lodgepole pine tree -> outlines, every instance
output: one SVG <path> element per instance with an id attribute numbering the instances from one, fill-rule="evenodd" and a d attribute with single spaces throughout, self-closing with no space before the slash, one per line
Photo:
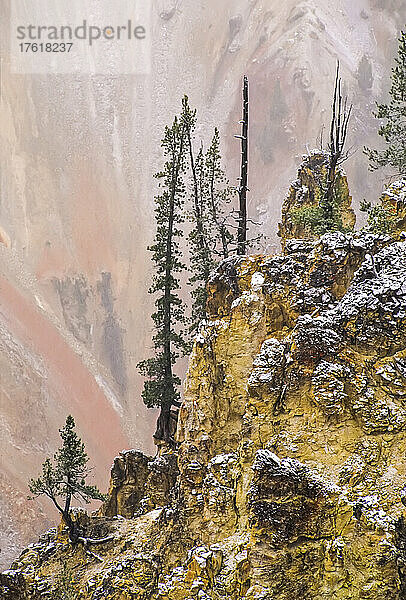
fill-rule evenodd
<path id="1" fill-rule="evenodd" d="M 187 345 L 179 326 L 185 323 L 185 312 L 184 305 L 177 292 L 180 286 L 177 274 L 186 268 L 181 259 L 179 240 L 183 234 L 179 226 L 184 222 L 182 210 L 186 193 L 184 179 L 187 149 L 187 135 L 185 118 L 174 118 L 172 126 L 167 126 L 162 141 L 163 153 L 166 160 L 163 170 L 156 174 L 161 190 L 155 199 L 156 234 L 154 244 L 149 247 L 155 268 L 152 285 L 148 292 L 156 296 L 155 305 L 156 309 L 152 316 L 155 332 L 153 337 L 154 355 L 140 363 L 138 367 L 142 375 L 146 377 L 142 397 L 147 407 L 160 407 L 160 412 L 154 437 L 173 445 L 174 441 L 171 433 L 172 406 L 179 406 L 180 395 L 179 390 L 180 378 L 172 371 L 177 359 L 187 351 Z"/>
<path id="2" fill-rule="evenodd" d="M 227 226 L 228 214 L 225 210 L 225 206 L 231 202 L 232 191 L 227 179 L 221 166 L 220 141 L 218 128 L 215 128 L 211 144 L 206 154 L 205 164 L 207 176 L 208 196 L 208 207 L 209 221 L 213 230 L 214 248 L 214 253 L 224 259 L 229 256 L 230 246 L 233 241 L 233 237 Z"/>
<path id="3" fill-rule="evenodd" d="M 376 113 L 374 113 L 374 117 L 387 121 L 379 128 L 378 133 L 383 139 L 386 145 L 385 149 L 381 151 L 365 148 L 364 151 L 369 158 L 370 164 L 370 168 L 373 170 L 383 167 L 390 167 L 396 171 L 396 175 L 406 176 L 406 31 L 402 31 L 399 40 L 398 55 L 395 61 L 395 66 L 392 70 L 391 83 L 391 87 L 389 91 L 390 101 L 388 104 L 378 104 Z"/>
<path id="4" fill-rule="evenodd" d="M 34 498 L 43 495 L 50 499 L 61 514 L 64 522 L 68 528 L 70 541 L 74 543 L 81 542 L 85 544 L 106 542 L 109 538 L 105 538 L 98 540 L 93 540 L 82 537 L 77 525 L 71 516 L 70 511 L 72 498 L 78 499 L 88 503 L 93 499 L 104 500 L 105 498 L 96 487 L 87 484 L 86 479 L 91 472 L 87 465 L 89 458 L 86 453 L 84 444 L 75 431 L 75 421 L 69 414 L 63 428 L 59 430 L 63 442 L 62 447 L 55 453 L 53 461 L 48 457 L 42 465 L 42 474 L 39 478 L 30 480 L 29 488 Z"/>
<path id="5" fill-rule="evenodd" d="M 228 183 L 221 165 L 219 132 L 216 128 L 209 148 L 205 154 L 201 146 L 194 165 L 194 208 L 191 213 L 192 229 L 188 237 L 190 253 L 190 269 L 192 274 L 188 281 L 193 287 L 191 294 L 193 300 L 190 332 L 195 333 L 198 329 L 200 323 L 207 318 L 207 285 L 210 274 L 219 258 L 228 258 L 230 244 L 234 241 L 227 225 L 228 216 L 225 206 L 230 203 L 233 192 Z"/>
<path id="6" fill-rule="evenodd" d="M 207 291 L 206 287 L 210 272 L 214 265 L 208 232 L 207 211 L 207 198 L 205 182 L 206 176 L 203 148 L 201 147 L 196 158 L 194 153 L 193 136 L 196 123 L 196 110 L 191 110 L 189 104 L 187 96 L 184 96 L 182 118 L 185 127 L 189 158 L 189 163 L 192 181 L 192 208 L 190 212 L 191 230 L 188 235 L 188 242 L 190 254 L 190 265 L 191 275 L 188 282 L 192 287 L 191 294 L 192 298 L 191 323 L 189 330 L 191 334 L 196 332 L 200 323 L 206 316 Z"/>
<path id="7" fill-rule="evenodd" d="M 190 219 L 192 226 L 188 236 L 191 275 L 188 282 L 192 287 L 191 295 L 192 301 L 190 334 L 195 333 L 198 329 L 200 322 L 206 318 L 207 292 L 207 285 L 210 273 L 214 267 L 218 256 L 227 256 L 230 242 L 232 237 L 227 228 L 224 207 L 225 203 L 230 201 L 231 192 L 221 167 L 221 159 L 219 147 L 219 133 L 216 129 L 210 146 L 205 155 L 202 144 L 196 157 L 193 144 L 196 121 L 196 111 L 190 108 L 187 96 L 184 96 L 183 102 L 182 121 L 185 127 L 189 160 L 188 161 L 191 177 L 191 204 Z"/>

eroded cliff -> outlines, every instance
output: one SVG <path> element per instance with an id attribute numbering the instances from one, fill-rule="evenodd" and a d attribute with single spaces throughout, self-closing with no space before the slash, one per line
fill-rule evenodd
<path id="1" fill-rule="evenodd" d="M 381 200 L 394 206 L 396 222 L 393 235 L 369 232 L 327 233 L 319 239 L 286 239 L 282 255 L 233 257 L 220 264 L 209 283 L 209 320 L 202 328 L 194 344 L 177 431 L 178 451 L 161 448 L 155 459 L 134 451 L 124 452 L 114 461 L 109 498 L 97 515 L 75 514 L 90 537 L 113 536 L 113 540 L 97 547 L 98 558 L 88 556 L 82 546 L 71 548 L 62 529 L 52 530 L 24 552 L 0 580 L 4 599 L 74 598 L 85 600 L 220 600 L 295 600 L 299 597 L 314 600 L 393 600 L 406 597 L 406 528 L 403 522 L 406 476 L 406 244 L 402 232 L 406 202 L 406 183 L 400 182 L 392 203 L 390 190 Z"/>
<path id="2" fill-rule="evenodd" d="M 199 127 L 195 145 L 208 144 L 215 126 L 219 127 L 228 177 L 234 185 L 240 169 L 240 144 L 235 138 L 241 111 L 241 75 L 247 73 L 250 84 L 250 208 L 253 219 L 269 231 L 269 250 L 273 253 L 281 200 L 306 144 L 313 145 L 329 118 L 336 61 L 338 57 L 347 92 L 354 103 L 354 122 L 349 131 L 349 147 L 376 146 L 375 104 L 384 100 L 399 32 L 405 24 L 404 0 L 213 0 L 157 0 L 151 3 L 151 71 L 147 76 L 113 75 L 110 53 L 106 52 L 104 74 L 22 74 L 13 72 L 10 50 L 10 20 L 16 0 L 0 1 L 0 47 L 1 61 L 0 144 L 1 184 L 0 221 L 0 408 L 3 424 L 0 441 L 4 473 L 0 481 L 0 564 L 2 568 L 53 519 L 45 503 L 35 525 L 32 514 L 26 519 L 25 484 L 57 442 L 57 426 L 72 412 L 83 437 L 89 442 L 104 435 L 97 422 L 110 421 L 111 411 L 103 407 L 111 400 L 124 418 L 115 418 L 120 443 L 90 449 L 98 473 L 104 473 L 113 453 L 134 445 L 148 451 L 156 416 L 147 412 L 140 397 L 142 382 L 135 365 L 148 355 L 152 303 L 147 293 L 150 257 L 146 249 L 153 237 L 153 197 L 157 190 L 153 174 L 162 164 L 160 141 L 165 127 L 179 111 L 182 95 L 188 93 L 192 107 L 198 108 Z M 360 150 L 347 163 L 353 196 L 373 200 L 380 185 L 379 172 L 364 178 L 368 161 Z M 102 2 L 92 2 L 91 14 L 86 15 L 85 3 L 69 3 L 71 22 L 79 24 L 85 19 L 107 21 Z M 97 421 L 83 417 L 77 407 L 98 395 Z M 27 295 L 30 308 L 21 319 L 19 295 Z M 64 375 L 75 363 L 75 381 L 66 386 Z M 8 262 L 17 260 L 17 282 Z M 26 414 L 37 416 L 28 429 Z M 18 340 L 18 348 L 9 342 L 10 336 Z M 53 351 L 54 339 L 59 339 L 58 351 Z M 24 378 L 13 376 L 24 368 Z M 28 290 L 22 278 L 33 282 Z M 17 2 L 22 8 L 34 3 Z"/>

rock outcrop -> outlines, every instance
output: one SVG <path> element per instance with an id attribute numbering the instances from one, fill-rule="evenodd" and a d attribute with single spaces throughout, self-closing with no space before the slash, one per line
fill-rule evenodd
<path id="1" fill-rule="evenodd" d="M 279 234 L 283 249 L 288 239 L 315 239 L 323 232 L 321 227 L 323 220 L 322 204 L 327 191 L 329 157 L 327 153 L 321 152 L 314 152 L 304 157 L 298 172 L 298 177 L 292 184 L 282 207 L 282 220 L 279 226 Z M 341 168 L 337 168 L 333 189 L 334 207 L 337 224 L 337 229 L 345 231 L 353 230 L 356 219 L 355 214 L 351 206 L 351 199 L 346 175 Z"/>
<path id="2" fill-rule="evenodd" d="M 202 326 L 192 352 L 177 431 L 178 451 L 171 452 L 162 447 L 154 460 L 136 451 L 124 452 L 114 461 L 109 498 L 97 515 L 81 518 L 90 537 L 114 537 L 97 548 L 97 557 L 89 557 L 82 546 L 70 547 L 63 531 L 52 531 L 26 550 L 0 578 L 3 597 L 8 600 L 35 600 L 62 596 L 61 590 L 80 600 L 296 600 L 301 597 L 311 600 L 399 600 L 406 597 L 406 527 L 403 519 L 406 487 L 406 242 L 396 237 L 367 232 L 327 233 L 319 239 L 286 239 L 282 255 L 233 257 L 219 265 L 209 281 L 209 321 Z"/>
<path id="3" fill-rule="evenodd" d="M 391 217 L 393 228 L 393 234 L 401 239 L 405 239 L 404 233 L 406 230 L 406 180 L 402 179 L 393 183 L 386 189 L 381 198 L 380 204 L 387 212 Z"/>
<path id="4" fill-rule="evenodd" d="M 114 461 L 111 472 L 110 486 L 107 500 L 99 511 L 100 515 L 110 517 L 122 516 L 129 519 L 143 514 L 157 507 L 166 506 L 170 501 L 178 478 L 177 455 L 173 452 L 163 452 L 155 458 L 145 456 L 141 451 L 129 450 L 121 453 Z"/>

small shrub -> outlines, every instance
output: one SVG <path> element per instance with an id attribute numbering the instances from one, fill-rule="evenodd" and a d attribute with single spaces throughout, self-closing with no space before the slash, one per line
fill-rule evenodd
<path id="1" fill-rule="evenodd" d="M 390 234 L 393 232 L 395 225 L 395 221 L 396 215 L 394 209 L 391 208 L 382 204 L 374 205 L 364 200 L 360 206 L 360 211 L 367 213 L 367 229 L 376 234 Z"/>

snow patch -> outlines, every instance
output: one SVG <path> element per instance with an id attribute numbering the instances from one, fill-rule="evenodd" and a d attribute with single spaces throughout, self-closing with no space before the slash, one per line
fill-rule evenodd
<path id="1" fill-rule="evenodd" d="M 259 300 L 259 296 L 257 294 L 244 291 L 240 297 L 233 301 L 232 306 L 231 304 L 231 309 L 237 308 L 240 304 L 244 304 L 248 305 Z"/>
<path id="2" fill-rule="evenodd" d="M 251 281 L 251 289 L 255 292 L 260 291 L 265 280 L 265 278 L 263 274 L 259 272 L 255 272 L 252 276 Z"/>

